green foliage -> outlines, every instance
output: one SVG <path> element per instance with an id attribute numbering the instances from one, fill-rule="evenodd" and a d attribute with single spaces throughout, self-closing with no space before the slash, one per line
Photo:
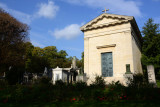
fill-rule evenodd
<path id="1" fill-rule="evenodd" d="M 24 24 L 13 17 L 11 15 L 0 8 L 0 72 L 6 72 L 6 80 L 8 80 L 8 83 L 11 84 L 15 84 L 19 82 L 20 83 L 22 79 L 22 75 L 25 69 L 24 69 L 26 57 L 25 58 L 26 54 L 25 53 L 27 52 L 26 42 L 29 41 L 28 32 L 29 28 L 28 25 Z M 9 67 L 13 67 L 12 68 L 9 72 Z"/>
<path id="2" fill-rule="evenodd" d="M 41 77 L 39 80 L 39 84 L 46 85 L 51 85 L 51 80 L 47 77 Z"/>
<path id="3" fill-rule="evenodd" d="M 29 41 L 28 32 L 29 28 L 27 25 L 20 22 L 8 13 L 1 9 L 0 10 L 0 74 L 4 73 L 2 72 L 7 72 L 7 75 L 6 79 L 8 80 L 9 84 L 13 84 L 20 83 L 22 79 L 21 75 L 25 72 L 37 73 L 41 73 L 43 72 L 45 67 L 50 68 L 55 68 L 58 66 L 62 68 L 67 68 L 71 66 L 72 58 L 72 57 L 67 58 L 68 54 L 65 50 L 60 50 L 59 52 L 56 46 L 49 46 L 42 48 L 38 47 L 34 47 Z M 81 60 L 77 60 L 77 63 L 78 67 L 82 69 L 83 63 Z M 10 71 L 9 70 L 10 66 L 14 68 Z"/>
<path id="4" fill-rule="evenodd" d="M 145 65 L 153 64 L 157 70 L 155 71 L 158 72 L 160 68 L 160 35 L 159 24 L 154 23 L 153 19 L 149 19 L 143 28 L 142 33 L 144 35 L 143 40 L 142 55 L 142 64 Z"/>
<path id="5" fill-rule="evenodd" d="M 157 80 L 157 87 L 160 88 L 160 80 Z"/>
<path id="6" fill-rule="evenodd" d="M 115 82 L 111 84 L 110 84 L 103 88 L 99 87 L 87 86 L 86 83 L 82 82 L 79 82 L 72 85 L 72 84 L 67 85 L 65 84 L 61 81 L 57 82 L 58 83 L 54 85 L 49 83 L 49 85 L 46 84 L 48 84 L 48 80 L 44 79 L 46 80 L 42 80 L 42 84 L 44 85 L 37 84 L 27 85 L 18 85 L 20 84 L 14 85 L 9 85 L 6 87 L 0 88 L 0 101 L 3 101 L 7 99 L 9 102 L 14 103 L 12 102 L 19 103 L 17 102 L 26 103 L 34 102 L 32 103 L 44 102 L 71 101 L 77 101 L 75 102 L 84 101 L 116 101 L 135 100 L 147 100 L 145 101 L 152 100 L 160 100 L 159 92 L 159 88 L 149 88 L 126 87 L 119 83 L 120 82 Z"/>
<path id="7" fill-rule="evenodd" d="M 65 86 L 65 83 L 61 80 L 57 80 L 55 83 L 56 86 Z"/>
<path id="8" fill-rule="evenodd" d="M 81 91 L 82 90 L 86 88 L 87 87 L 87 83 L 82 81 L 79 81 L 77 82 L 73 85 L 77 88 L 76 89 Z"/>
<path id="9" fill-rule="evenodd" d="M 21 85 L 17 84 L 16 87 L 15 91 L 13 95 L 14 98 L 16 102 L 19 102 L 25 98 L 22 97 L 26 97 L 24 95 L 24 90 L 25 88 Z"/>
<path id="10" fill-rule="evenodd" d="M 2 104 L 4 103 L 0 104 L 1 107 L 23 107 L 21 106 L 26 107 L 41 107 L 39 106 L 48 107 L 65 107 L 63 106 L 68 107 L 136 107 L 134 106 L 139 107 L 159 107 L 160 103 L 160 102 L 156 101 L 131 101 L 125 100 L 127 101 L 105 101 L 107 102 L 101 101 L 88 101 L 90 102 L 86 101 L 74 101 L 70 102 L 72 101 L 64 102 L 59 101 L 55 102 L 44 102 L 32 103 L 34 102 L 26 103 L 16 103 Z"/>
<path id="11" fill-rule="evenodd" d="M 91 85 L 92 86 L 101 87 L 101 88 L 105 87 L 106 83 L 103 77 L 101 76 L 96 75 L 95 80 Z"/>
<path id="12" fill-rule="evenodd" d="M 108 100 L 115 101 L 120 100 L 120 98 L 124 96 L 124 89 L 127 88 L 118 81 L 117 82 L 113 82 L 108 84 L 106 87 L 107 87 L 104 91 L 106 99 Z"/>
<path id="13" fill-rule="evenodd" d="M 41 90 L 44 90 L 51 89 L 49 88 L 53 86 L 51 79 L 47 78 L 49 77 L 44 76 L 42 77 L 41 77 L 37 79 L 33 80 L 35 81 L 29 86 L 33 87 L 33 89 L 34 89 L 39 93 L 34 93 L 36 94 L 40 93 Z M 39 88 L 40 88 L 40 89 L 39 90 Z"/>
<path id="14" fill-rule="evenodd" d="M 25 57 L 26 61 L 25 62 L 25 70 L 29 72 L 33 71 L 32 70 L 32 52 L 34 48 L 34 47 L 30 42 L 26 42 L 25 44 L 26 48 L 26 52 Z"/>
<path id="15" fill-rule="evenodd" d="M 20 82 L 22 77 L 21 76 L 23 73 L 24 72 L 25 54 L 26 51 L 25 42 L 29 40 L 28 33 L 29 27 L 25 24 L 22 23 L 13 17 L 11 15 L 0 8 L 0 72 L 6 72 L 6 80 L 8 80 L 8 83 L 11 84 L 15 83 Z M 13 69 L 12 68 L 9 72 L 9 67 L 12 67 Z"/>
<path id="16" fill-rule="evenodd" d="M 27 49 L 26 57 L 25 68 L 27 72 L 37 73 L 41 72 L 41 73 L 43 72 L 45 67 L 50 68 L 56 68 L 58 66 L 63 68 L 68 67 L 72 66 L 71 65 L 72 57 L 66 58 L 66 56 L 69 55 L 65 52 L 67 51 L 61 50 L 59 52 L 55 46 L 50 46 L 43 48 L 38 47 L 34 47 L 31 43 L 27 43 L 26 45 Z"/>
<path id="17" fill-rule="evenodd" d="M 101 99 L 100 98 L 104 97 L 104 93 L 102 89 L 98 88 L 99 89 L 94 89 L 91 91 L 92 95 L 91 93 L 92 99 L 93 100 L 95 100 L 100 101 Z"/>
<path id="18" fill-rule="evenodd" d="M 24 43 L 29 39 L 28 34 L 29 27 L 27 25 L 20 22 L 9 14 L 0 8 L 0 68 L 2 68 L 0 72 L 4 72 L 8 71 L 9 66 L 21 66 L 24 64 L 25 58 L 24 60 L 25 51 L 25 47 Z"/>
<path id="19" fill-rule="evenodd" d="M 1 81 L 0 79 L 0 88 L 2 88 L 8 86 L 8 82 L 6 80 L 2 79 Z"/>
<path id="20" fill-rule="evenodd" d="M 138 73 L 140 74 L 135 74 L 133 75 L 133 79 L 129 78 L 129 82 L 128 87 L 133 88 L 139 88 L 137 89 L 142 88 L 152 88 L 153 86 L 153 84 L 149 84 L 146 76 L 142 74 Z"/>
<path id="21" fill-rule="evenodd" d="M 6 72 L 6 78 L 7 82 L 11 85 L 15 85 L 17 83 L 21 83 L 22 81 L 24 70 L 24 66 L 20 67 L 15 66 L 11 68 L 11 70 Z"/>
<path id="22" fill-rule="evenodd" d="M 81 72 L 79 73 L 84 74 L 84 52 L 82 52 L 81 57 L 81 61 L 80 59 L 81 66 L 78 67 L 81 68 Z"/>
<path id="23" fill-rule="evenodd" d="M 111 88 L 118 89 L 124 88 L 124 85 L 119 82 L 118 80 L 117 82 L 113 82 L 107 85 L 107 86 Z"/>

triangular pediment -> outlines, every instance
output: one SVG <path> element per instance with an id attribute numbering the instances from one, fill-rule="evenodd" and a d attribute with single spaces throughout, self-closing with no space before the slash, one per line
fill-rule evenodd
<path id="1" fill-rule="evenodd" d="M 121 20 L 119 19 L 115 19 L 108 17 L 110 18 L 106 17 L 104 17 L 100 19 L 99 20 L 92 24 L 90 25 L 92 26 L 96 26 L 101 25 L 107 23 L 105 24 L 116 22 Z"/>
<path id="2" fill-rule="evenodd" d="M 127 16 L 117 15 L 109 14 L 103 13 L 105 14 L 102 14 L 88 23 L 81 27 L 80 29 L 83 31 L 87 30 L 101 27 L 108 26 L 112 25 L 112 26 L 116 24 L 119 24 L 130 21 L 131 20 L 133 20 L 133 17 L 131 16 Z"/>

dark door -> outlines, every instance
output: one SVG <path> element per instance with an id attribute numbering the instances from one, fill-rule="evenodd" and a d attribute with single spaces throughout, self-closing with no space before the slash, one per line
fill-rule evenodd
<path id="1" fill-rule="evenodd" d="M 101 62 L 102 72 L 102 76 L 105 77 L 112 77 L 113 75 L 113 67 L 112 54 L 111 52 L 107 53 L 102 53 L 101 56 Z"/>

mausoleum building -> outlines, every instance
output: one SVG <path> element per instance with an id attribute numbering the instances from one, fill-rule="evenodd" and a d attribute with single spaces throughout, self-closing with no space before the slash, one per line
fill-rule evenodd
<path id="1" fill-rule="evenodd" d="M 142 37 L 134 17 L 132 16 L 127 16 L 111 14 L 104 13 L 92 20 L 80 28 L 83 33 L 84 31 L 84 71 L 86 74 L 88 79 L 87 82 L 89 84 L 93 81 L 96 75 L 100 75 L 103 76 L 106 81 L 106 82 L 119 81 L 124 84 L 126 83 L 126 79 L 125 78 L 126 74 L 141 73 L 142 73 L 141 59 Z"/>

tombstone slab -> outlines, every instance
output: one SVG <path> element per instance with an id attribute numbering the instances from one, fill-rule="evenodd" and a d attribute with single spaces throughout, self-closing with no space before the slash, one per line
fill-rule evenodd
<path id="1" fill-rule="evenodd" d="M 152 65 L 147 65 L 148 79 L 149 83 L 155 84 L 156 86 L 156 80 L 155 75 L 154 66 Z"/>

